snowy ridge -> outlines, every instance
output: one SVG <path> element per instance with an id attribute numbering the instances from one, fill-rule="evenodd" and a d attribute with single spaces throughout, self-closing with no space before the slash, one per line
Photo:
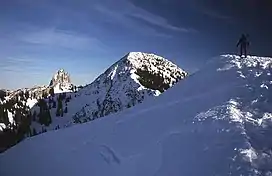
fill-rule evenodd
<path id="1" fill-rule="evenodd" d="M 272 130 L 272 98 L 271 94 L 272 82 L 271 74 L 272 68 L 272 58 L 266 58 L 249 56 L 245 58 L 231 55 L 225 55 L 213 59 L 201 69 L 157 98 L 150 100 L 117 114 L 112 114 L 110 118 L 102 118 L 89 123 L 74 126 L 70 128 L 40 135 L 26 140 L 0 155 L 0 175 L 19 175 L 23 173 L 27 175 L 64 175 L 68 176 L 79 175 L 113 175 L 148 176 L 183 175 L 198 176 L 225 175 L 266 176 L 272 174 L 272 142 L 271 138 Z"/>

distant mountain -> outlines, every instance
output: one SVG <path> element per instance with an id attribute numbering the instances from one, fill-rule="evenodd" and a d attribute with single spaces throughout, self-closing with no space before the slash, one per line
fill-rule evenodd
<path id="1" fill-rule="evenodd" d="M 43 99 L 48 97 L 50 94 L 55 93 L 71 92 L 77 90 L 79 90 L 71 83 L 71 79 L 69 74 L 62 69 L 59 69 L 53 76 L 51 81 L 50 82 L 49 86 L 37 86 L 30 88 L 24 88 L 16 90 L 7 90 L 1 89 L 0 92 L 0 105 L 5 106 L 6 111 L 10 112 L 11 115 L 9 117 L 10 121 L 14 121 L 15 120 L 11 120 L 15 115 L 16 110 L 19 108 L 18 104 L 16 103 L 24 104 L 27 108 L 31 109 L 37 103 L 39 99 Z M 1 116 L 0 117 L 0 124 L 4 121 L 3 118 L 5 117 Z M 0 126 L 0 131 L 4 129 Z M 4 126 L 2 123 L 2 127 Z M 7 126 L 7 124 L 4 125 Z"/>
<path id="2" fill-rule="evenodd" d="M 71 84 L 70 77 L 67 72 L 62 69 L 56 73 L 51 81 L 49 86 L 37 86 L 30 88 L 24 88 L 16 90 L 7 90 L 1 89 L 0 92 L 0 152 L 7 147 L 16 143 L 26 136 L 25 135 L 31 136 L 32 135 L 30 126 L 32 121 L 32 115 L 30 110 L 40 101 L 38 100 L 46 99 L 50 94 L 75 91 L 79 89 Z"/>
<path id="3" fill-rule="evenodd" d="M 67 71 L 66 73 L 64 69 L 61 69 L 57 71 L 52 78 L 50 82 L 49 87 L 53 87 L 54 88 L 54 92 L 56 93 L 67 92 L 72 90 L 73 86 L 71 82 L 70 76 Z"/>

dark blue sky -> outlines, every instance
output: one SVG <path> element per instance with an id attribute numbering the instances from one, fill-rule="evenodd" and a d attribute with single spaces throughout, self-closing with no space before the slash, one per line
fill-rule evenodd
<path id="1" fill-rule="evenodd" d="M 210 58 L 225 53 L 237 53 L 235 45 L 242 32 L 248 33 L 252 44 L 250 50 L 252 55 L 271 56 L 272 36 L 272 17 L 271 13 L 272 1 L 268 0 L 209 0 L 203 1 L 195 0 L 86 0 L 13 0 L 11 1 L 0 1 L 0 74 L 1 78 L 0 88 L 9 88 L 30 87 L 34 85 L 48 84 L 54 72 L 59 68 L 63 68 L 71 74 L 72 81 L 77 84 L 85 84 L 90 82 L 114 62 L 130 51 L 136 51 L 151 52 L 165 57 L 182 67 L 192 73 Z"/>

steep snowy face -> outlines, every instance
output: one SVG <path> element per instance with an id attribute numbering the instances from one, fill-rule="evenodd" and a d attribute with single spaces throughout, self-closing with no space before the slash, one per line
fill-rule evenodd
<path id="1" fill-rule="evenodd" d="M 114 64 L 101 75 L 91 84 L 79 92 L 79 96 L 89 96 L 92 101 L 87 103 L 80 111 L 75 114 L 74 118 L 76 122 L 90 120 L 108 115 L 136 105 L 137 104 L 142 102 L 149 97 L 157 96 L 171 87 L 180 80 L 185 78 L 188 74 L 176 65 L 162 57 L 152 54 L 137 52 L 131 52 Z"/>
<path id="2" fill-rule="evenodd" d="M 74 126 L 68 129 L 48 133 L 27 139 L 0 155 L 0 175 L 37 175 L 41 176 L 54 175 L 72 176 L 76 175 L 149 176 L 163 176 L 167 175 L 176 176 L 180 175 L 201 176 L 221 175 L 266 176 L 271 175 L 272 171 L 272 94 L 271 90 L 272 86 L 272 58 L 248 56 L 246 59 L 231 55 L 225 55 L 213 59 L 197 72 L 156 98 L 114 115 L 109 118 L 102 118 L 89 123 Z"/>
<path id="3" fill-rule="evenodd" d="M 49 87 L 54 87 L 55 94 L 56 93 L 58 93 L 71 91 L 72 87 L 70 76 L 67 71 L 66 73 L 64 69 L 61 69 L 57 71 L 52 78 L 52 80 L 50 82 Z"/>

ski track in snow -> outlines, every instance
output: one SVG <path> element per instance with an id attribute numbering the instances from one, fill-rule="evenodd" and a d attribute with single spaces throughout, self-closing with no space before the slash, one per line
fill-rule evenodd
<path id="1" fill-rule="evenodd" d="M 120 162 L 119 156 L 118 158 L 117 155 L 109 146 L 103 145 L 102 144 L 100 153 L 101 155 L 108 164 L 111 164 L 113 162 L 119 164 L 120 164 L 121 160 Z"/>

